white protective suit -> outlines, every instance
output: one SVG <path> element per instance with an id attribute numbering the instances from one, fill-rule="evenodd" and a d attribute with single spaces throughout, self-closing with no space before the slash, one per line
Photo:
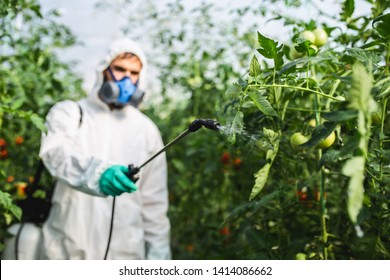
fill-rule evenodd
<path id="1" fill-rule="evenodd" d="M 114 41 L 103 63 L 98 68 L 98 80 L 94 89 L 88 97 L 78 102 L 82 109 L 82 122 L 79 128 L 80 113 L 78 103 L 71 101 L 58 102 L 50 111 L 47 117 L 48 132 L 43 135 L 40 153 L 46 167 L 52 175 L 58 179 L 52 199 L 53 205 L 48 219 L 43 227 L 44 245 L 42 259 L 87 259 L 98 260 L 104 258 L 109 237 L 113 198 L 105 196 L 99 189 L 99 179 L 103 172 L 114 164 L 139 166 L 163 148 L 163 143 L 158 129 L 153 122 L 136 108 L 130 105 L 111 111 L 107 105 L 99 99 L 97 92 L 103 81 L 102 72 L 118 54 L 130 51 L 139 57 L 143 65 L 138 86 L 144 90 L 144 83 L 146 63 L 145 55 L 137 44 L 127 39 Z M 162 154 L 141 169 L 140 178 L 136 183 L 138 190 L 133 193 L 124 193 L 116 198 L 116 202 L 112 236 L 107 259 L 170 259 L 171 255 L 169 243 L 170 225 L 167 215 L 168 201 L 166 155 Z"/>

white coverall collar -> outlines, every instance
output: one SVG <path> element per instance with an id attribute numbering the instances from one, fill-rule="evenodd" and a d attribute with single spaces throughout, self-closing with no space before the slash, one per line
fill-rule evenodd
<path id="1" fill-rule="evenodd" d="M 98 92 L 104 81 L 103 76 L 103 72 L 111 63 L 117 56 L 123 53 L 128 52 L 135 54 L 140 60 L 142 64 L 142 69 L 139 77 L 138 88 L 142 91 L 146 91 L 146 77 L 147 61 L 146 56 L 142 49 L 136 42 L 131 40 L 127 38 L 121 38 L 112 42 L 111 44 L 97 66 L 96 71 L 96 79 L 95 84 L 91 92 L 89 93 L 88 98 L 90 99 L 100 107 L 104 107 L 109 110 L 108 106 L 98 97 Z M 128 105 L 124 108 L 129 107 Z"/>

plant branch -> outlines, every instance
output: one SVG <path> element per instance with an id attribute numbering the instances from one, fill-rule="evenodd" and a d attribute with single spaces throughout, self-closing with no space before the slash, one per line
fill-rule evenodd
<path id="1" fill-rule="evenodd" d="M 316 94 L 317 95 L 323 96 L 323 97 L 332 99 L 337 101 L 341 101 L 338 98 L 328 95 L 322 92 L 318 91 L 308 88 L 297 86 L 288 85 L 278 84 L 267 85 L 263 84 L 264 85 L 255 84 L 257 85 L 248 85 L 248 88 L 251 87 L 267 88 L 271 88 L 278 87 L 287 88 L 304 91 Z"/>

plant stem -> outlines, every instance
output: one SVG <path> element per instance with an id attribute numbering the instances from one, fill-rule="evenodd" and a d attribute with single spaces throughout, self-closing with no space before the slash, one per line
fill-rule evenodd
<path id="1" fill-rule="evenodd" d="M 328 258 L 328 235 L 326 225 L 326 208 L 324 195 L 325 193 L 325 176 L 323 168 L 321 168 L 320 173 L 320 201 L 321 221 L 321 230 L 323 245 L 323 249 L 324 259 L 327 260 Z M 321 148 L 318 152 L 319 157 L 322 153 Z"/>
<path id="2" fill-rule="evenodd" d="M 3 113 L 0 108 L 0 131 L 1 133 L 3 118 Z"/>
<path id="3" fill-rule="evenodd" d="M 325 177 L 324 168 L 322 167 L 319 174 L 320 178 L 320 219 L 321 231 L 323 246 L 322 245 L 323 251 L 323 256 L 326 261 L 328 258 L 328 235 L 326 225 L 326 208 L 324 194 L 325 196 Z M 316 124 L 320 124 L 321 118 L 319 111 L 320 110 L 319 105 L 318 95 L 314 95 L 314 108 L 315 114 Z M 322 155 L 322 149 L 318 149 L 318 153 L 317 154 L 318 158 L 318 162 L 320 162 Z M 311 72 L 313 77 L 316 77 L 315 69 L 316 68 L 312 67 Z M 308 69 L 310 67 L 308 64 Z M 336 84 L 336 88 L 337 86 L 339 84 Z M 330 93 L 333 95 L 333 92 Z"/>
<path id="4" fill-rule="evenodd" d="M 381 118 L 380 135 L 381 135 L 379 139 L 379 148 L 381 153 L 381 157 L 379 163 L 379 170 L 380 172 L 379 177 L 379 181 L 382 181 L 383 177 L 383 158 L 382 151 L 383 153 L 384 131 L 384 122 L 386 117 L 386 113 L 387 103 L 389 99 L 389 97 L 385 99 L 384 99 L 381 110 L 382 113 Z"/>
<path id="5" fill-rule="evenodd" d="M 279 84 L 275 84 L 269 85 L 263 84 L 261 85 L 257 84 L 255 85 L 248 85 L 247 89 L 248 88 L 251 87 L 268 88 L 272 88 L 276 87 L 287 88 L 298 90 L 305 91 L 313 93 L 317 95 L 324 96 L 322 97 L 328 98 L 339 101 L 336 97 L 331 96 L 319 91 L 313 90 L 309 88 L 297 86 L 287 85 Z"/>

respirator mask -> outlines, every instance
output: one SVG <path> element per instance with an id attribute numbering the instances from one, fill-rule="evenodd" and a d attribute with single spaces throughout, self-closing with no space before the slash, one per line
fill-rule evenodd
<path id="1" fill-rule="evenodd" d="M 142 100 L 145 93 L 138 89 L 138 81 L 134 84 L 129 77 L 125 76 L 125 77 L 118 81 L 114 76 L 110 68 L 107 68 L 108 71 L 112 77 L 113 81 L 105 81 L 99 90 L 98 95 L 100 99 L 108 105 L 112 105 L 116 108 L 122 108 L 128 104 L 138 107 L 139 104 Z"/>

